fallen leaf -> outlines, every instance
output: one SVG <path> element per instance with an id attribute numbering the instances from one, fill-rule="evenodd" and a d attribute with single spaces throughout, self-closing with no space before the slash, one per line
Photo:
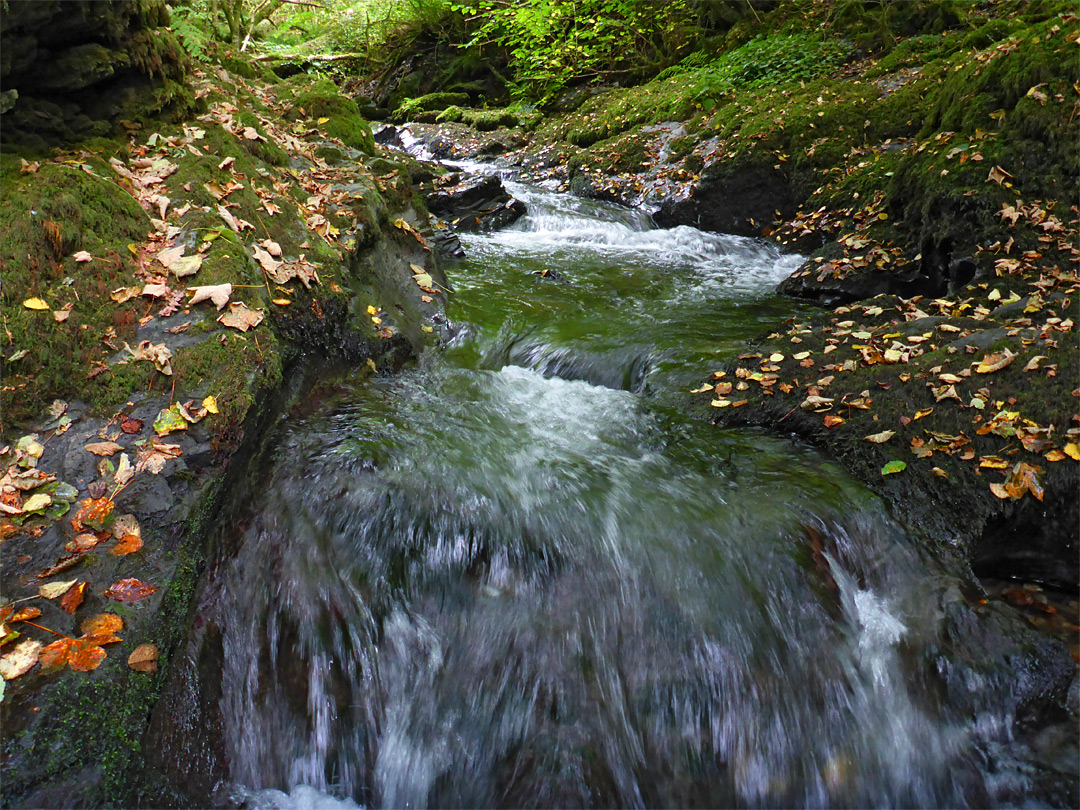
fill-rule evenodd
<path id="1" fill-rule="evenodd" d="M 158 648 L 152 644 L 143 644 L 136 648 L 129 657 L 128 662 L 128 666 L 134 670 L 145 673 L 151 673 L 157 670 L 157 661 L 159 654 Z"/>
<path id="2" fill-rule="evenodd" d="M 272 276 L 277 272 L 282 262 L 274 258 L 273 254 L 254 244 L 253 249 L 254 257 L 258 260 L 263 270 Z M 278 255 L 280 255 L 280 246 L 278 249 Z"/>
<path id="3" fill-rule="evenodd" d="M 881 471 L 881 476 L 898 473 L 904 471 L 907 465 L 905 462 L 897 460 L 893 460 L 884 465 Z"/>
<path id="4" fill-rule="evenodd" d="M 1063 449 L 1065 454 L 1074 460 L 1080 461 L 1080 443 L 1074 442 L 1069 442 Z"/>
<path id="5" fill-rule="evenodd" d="M 78 608 L 83 603 L 88 582 L 82 582 L 71 588 L 65 593 L 60 602 L 61 608 L 70 614 L 74 614 Z"/>
<path id="6" fill-rule="evenodd" d="M 46 493 L 36 493 L 29 498 L 22 506 L 23 513 L 31 513 L 41 511 L 54 502 L 52 496 Z"/>
<path id="7" fill-rule="evenodd" d="M 62 668 L 66 665 L 77 671 L 91 671 L 97 668 L 107 656 L 104 650 L 90 639 L 76 639 L 64 638 L 50 644 L 43 649 L 40 654 L 40 660 L 43 670 L 53 670 Z"/>
<path id="8" fill-rule="evenodd" d="M 23 301 L 23 306 L 28 309 L 35 310 L 48 310 L 52 308 L 43 300 L 39 298 L 30 298 Z"/>
<path id="9" fill-rule="evenodd" d="M 82 553 L 98 545 L 102 540 L 96 535 L 92 533 L 80 533 L 73 540 L 65 544 L 65 550 L 74 553 Z"/>
<path id="10" fill-rule="evenodd" d="M 148 584 L 134 578 L 125 578 L 114 583 L 102 594 L 107 598 L 122 602 L 132 602 L 139 601 L 148 597 L 156 591 L 157 587 Z"/>
<path id="11" fill-rule="evenodd" d="M 258 326 L 264 320 L 264 314 L 262 310 L 251 310 L 242 302 L 231 302 L 229 311 L 219 316 L 218 321 L 227 327 L 235 328 L 242 332 L 246 332 L 250 328 Z"/>
<path id="12" fill-rule="evenodd" d="M 155 298 L 165 297 L 169 294 L 169 290 L 167 286 L 163 284 L 145 284 L 139 295 Z"/>
<path id="13" fill-rule="evenodd" d="M 180 406 L 180 412 L 184 419 L 192 424 L 196 423 L 206 416 L 208 412 L 205 407 L 194 400 L 190 400 Z"/>
<path id="14" fill-rule="evenodd" d="M 210 300 L 215 305 L 218 310 L 222 309 L 229 301 L 232 291 L 232 287 L 231 283 L 226 283 L 222 284 L 188 288 L 188 292 L 193 293 L 192 297 L 189 302 L 190 306 L 206 300 Z"/>
<path id="15" fill-rule="evenodd" d="M 38 663 L 41 651 L 44 645 L 37 640 L 27 639 L 18 644 L 13 650 L 0 658 L 0 675 L 5 681 L 14 679 L 26 673 Z"/>
<path id="16" fill-rule="evenodd" d="M 842 417 L 834 415 L 826 415 L 823 420 L 826 427 L 831 429 L 843 424 L 845 421 Z"/>
<path id="17" fill-rule="evenodd" d="M 203 261 L 203 257 L 200 253 L 195 255 L 178 259 L 173 262 L 169 269 L 178 279 L 193 275 L 199 270 Z"/>
<path id="18" fill-rule="evenodd" d="M 59 323 L 64 322 L 70 317 L 71 311 L 71 303 L 63 309 L 57 311 L 53 311 L 52 314 L 55 322 Z"/>
<path id="19" fill-rule="evenodd" d="M 931 471 L 937 477 L 943 478 L 947 478 L 950 476 L 946 471 L 939 467 L 933 467 Z"/>
<path id="20" fill-rule="evenodd" d="M 121 617 L 114 614 L 99 614 L 81 621 L 80 629 L 85 637 L 106 637 L 113 636 L 123 629 L 123 621 Z"/>
<path id="21" fill-rule="evenodd" d="M 144 425 L 143 420 L 123 415 L 120 417 L 120 427 L 123 433 L 131 435 L 138 434 L 142 429 Z"/>
<path id="22" fill-rule="evenodd" d="M 865 440 L 878 444 L 886 442 L 895 435 L 895 431 L 887 430 L 872 435 L 864 436 Z"/>
<path id="23" fill-rule="evenodd" d="M 52 600 L 61 596 L 77 583 L 78 579 L 64 582 L 56 582 L 44 584 L 39 587 L 39 595 L 47 599 Z"/>
<path id="24" fill-rule="evenodd" d="M 114 506 L 113 501 L 107 498 L 102 497 L 95 499 L 85 499 L 71 521 L 73 529 L 77 532 L 81 532 L 86 525 L 97 531 L 102 530 L 109 521 Z"/>
<path id="25" fill-rule="evenodd" d="M 1018 355 L 1011 353 L 1007 349 L 1003 352 L 986 355 L 976 368 L 977 373 L 983 374 L 995 372 L 1004 368 L 1013 362 Z"/>
<path id="26" fill-rule="evenodd" d="M 125 453 L 121 455 L 118 467 L 114 475 L 114 486 L 119 487 L 125 486 L 131 479 L 134 476 L 135 472 L 131 465 L 128 455 Z"/>
<path id="27" fill-rule="evenodd" d="M 124 287 L 115 289 L 110 292 L 110 299 L 116 303 L 121 304 L 140 295 L 140 288 L 136 287 Z"/>
<path id="28" fill-rule="evenodd" d="M 140 536 L 136 534 L 128 534 L 121 539 L 114 547 L 109 550 L 110 554 L 116 556 L 125 556 L 138 551 L 144 546 Z"/>
<path id="29" fill-rule="evenodd" d="M 128 535 L 136 535 L 141 536 L 141 529 L 137 519 L 133 514 L 125 514 L 116 518 L 112 531 L 113 538 L 120 539 Z"/>
<path id="30" fill-rule="evenodd" d="M 89 252 L 84 250 L 76 253 L 73 256 L 74 261 L 80 263 L 85 262 L 89 262 L 93 260 L 93 256 Z"/>
<path id="31" fill-rule="evenodd" d="M 213 396 L 207 396 L 202 402 L 203 407 L 205 407 L 208 412 L 212 414 L 218 414 L 219 412 L 216 400 Z"/>
<path id="32" fill-rule="evenodd" d="M 185 250 L 185 245 L 178 245 L 173 247 L 165 249 L 159 252 L 156 257 L 159 263 L 167 269 L 171 267 L 173 263 L 182 257 Z"/>
<path id="33" fill-rule="evenodd" d="M 110 457 L 124 448 L 116 442 L 98 442 L 85 445 L 86 450 L 98 456 L 106 457 Z"/>
<path id="34" fill-rule="evenodd" d="M 134 350 L 125 341 L 124 348 L 130 353 L 132 361 L 147 361 L 152 363 L 158 371 L 167 376 L 172 376 L 171 358 L 172 354 L 164 343 L 153 344 L 148 340 L 143 340 Z"/>
<path id="35" fill-rule="evenodd" d="M 158 436 L 163 436 L 176 431 L 187 430 L 187 422 L 180 413 L 180 403 L 175 403 L 167 408 L 162 409 L 159 413 L 153 424 L 153 429 Z"/>

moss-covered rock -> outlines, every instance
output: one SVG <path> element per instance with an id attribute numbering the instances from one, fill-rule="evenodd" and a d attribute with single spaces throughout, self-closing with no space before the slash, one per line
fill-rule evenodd
<path id="1" fill-rule="evenodd" d="M 63 2 L 44 0 L 32 3 L 14 3 L 4 9 L 4 27 L 0 38 L 0 82 L 16 99 L 5 107 L 0 145 L 9 150 L 16 144 L 39 151 L 75 140 L 116 133 L 156 118 L 181 116 L 192 108 L 194 97 L 183 82 L 190 63 L 175 36 L 164 27 L 169 19 L 164 3 L 153 0 L 129 3 Z"/>

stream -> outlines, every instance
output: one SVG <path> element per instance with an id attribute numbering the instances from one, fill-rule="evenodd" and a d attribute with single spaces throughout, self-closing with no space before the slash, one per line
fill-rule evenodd
<path id="1" fill-rule="evenodd" d="M 199 599 L 199 622 L 220 632 L 220 731 L 229 777 L 206 803 L 257 808 L 651 806 L 1037 806 L 1038 756 L 1012 732 L 1017 705 L 1015 621 L 935 560 L 871 492 L 808 446 L 757 430 L 727 430 L 681 415 L 679 404 L 724 354 L 806 308 L 771 292 L 799 262 L 756 240 L 653 225 L 647 215 L 506 181 L 530 212 L 506 231 L 461 236 L 468 258 L 449 268 L 448 346 L 396 377 L 339 381 L 336 394 L 287 425 L 247 520 L 236 526 L 230 552 L 215 564 Z"/>

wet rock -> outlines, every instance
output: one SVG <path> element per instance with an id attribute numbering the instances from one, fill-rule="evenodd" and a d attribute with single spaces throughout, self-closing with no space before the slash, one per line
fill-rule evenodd
<path id="1" fill-rule="evenodd" d="M 443 187 L 428 195 L 426 201 L 431 212 L 449 221 L 457 229 L 462 231 L 493 230 L 509 225 L 526 212 L 525 204 L 508 193 L 499 178 L 495 176 L 473 176 L 452 185 Z"/>
<path id="2" fill-rule="evenodd" d="M 400 138 L 397 127 L 388 124 L 373 132 L 373 136 L 376 143 L 399 148 L 404 148 L 404 145 Z"/>
<path id="3" fill-rule="evenodd" d="M 716 163 L 707 168 L 698 183 L 685 198 L 664 200 L 654 216 L 661 228 L 688 225 L 702 229 L 749 236 L 761 235 L 762 229 L 775 219 L 777 210 L 785 218 L 792 216 L 797 208 L 797 201 L 786 174 L 768 164 L 730 164 Z"/>

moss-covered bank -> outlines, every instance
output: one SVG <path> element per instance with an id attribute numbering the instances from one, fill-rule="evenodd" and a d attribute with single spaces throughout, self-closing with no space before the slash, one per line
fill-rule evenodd
<path id="1" fill-rule="evenodd" d="M 6 141 L 0 163 L 4 324 L 3 379 L 3 570 L 0 574 L 0 610 L 16 599 L 40 608 L 35 627 L 20 621 L 4 626 L 5 655 L 25 641 L 49 643 L 60 634 L 75 638 L 86 618 L 104 612 L 122 619 L 123 628 L 93 671 L 43 670 L 40 663 L 6 681 L 2 712 L 5 806 L 124 806 L 161 800 L 147 797 L 143 765 L 144 734 L 190 617 L 193 595 L 227 496 L 260 456 L 283 408 L 309 394 L 307 383 L 321 366 L 341 364 L 365 374 L 391 371 L 435 340 L 432 321 L 442 308 L 442 294 L 427 295 L 412 279 L 418 265 L 448 287 L 428 245 L 430 222 L 405 165 L 379 155 L 356 105 L 325 81 L 302 77 L 272 86 L 215 68 L 193 69 L 190 90 L 200 105 L 192 116 L 176 121 L 148 121 L 135 138 L 84 142 L 46 155 Z M 33 598 L 42 583 L 73 580 L 83 603 Z M 129 669 L 126 658 L 141 644 L 157 646 L 157 672 Z M 117 601 L 106 590 L 130 578 L 149 586 L 137 601 Z M 138 550 L 123 555 L 119 525 L 142 541 Z"/>

